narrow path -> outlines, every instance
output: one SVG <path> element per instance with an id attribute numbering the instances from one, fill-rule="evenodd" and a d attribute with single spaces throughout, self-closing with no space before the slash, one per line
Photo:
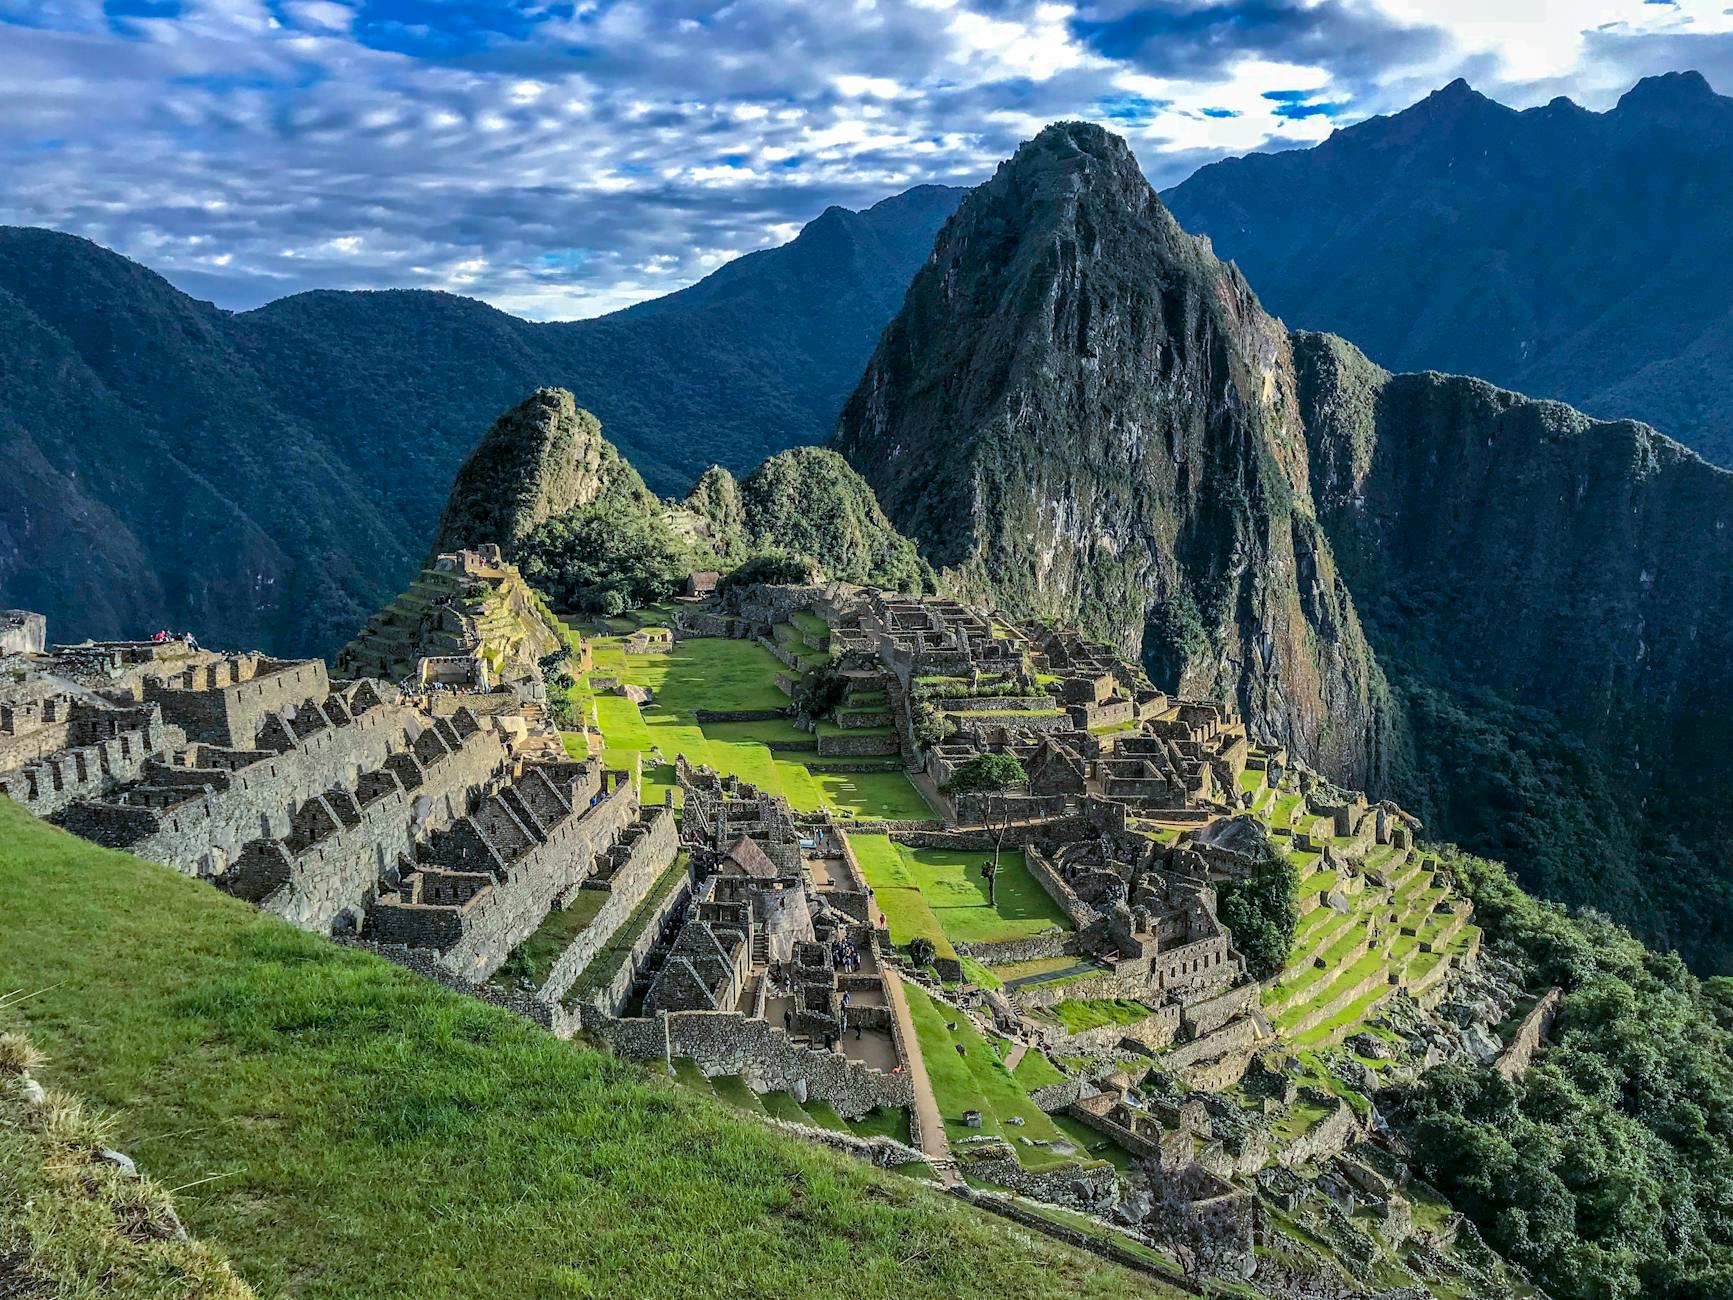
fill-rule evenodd
<path id="1" fill-rule="evenodd" d="M 940 1182 L 947 1187 L 962 1185 L 963 1180 L 951 1153 L 941 1114 L 929 1079 L 899 973 L 888 965 L 881 970 L 893 1014 L 908 1057 L 906 1065 L 910 1073 L 914 1096 L 914 1114 L 922 1151 Z"/>
<path id="2" fill-rule="evenodd" d="M 1104 972 L 1105 968 L 1093 963 L 1084 963 L 1069 968 L 1019 977 L 1004 982 L 1004 988 L 1008 990 L 1018 988 L 1027 985 L 1050 982 L 1072 976 L 1097 972 Z"/>
<path id="3" fill-rule="evenodd" d="M 1014 1072 L 1028 1051 L 1028 1043 L 1018 1040 L 1004 1059 L 1004 1064 L 1007 1072 Z"/>

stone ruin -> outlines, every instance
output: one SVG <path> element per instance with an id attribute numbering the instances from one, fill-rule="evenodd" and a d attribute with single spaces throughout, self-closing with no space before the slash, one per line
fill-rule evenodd
<path id="1" fill-rule="evenodd" d="M 438 710 L 382 681 L 331 682 L 323 663 L 200 650 L 172 642 L 86 642 L 10 658 L 0 690 L 0 793 L 75 834 L 205 879 L 305 929 L 422 953 L 440 972 L 467 986 L 484 980 L 556 909 L 585 887 L 614 892 L 598 921 L 617 926 L 672 862 L 678 849 L 671 807 L 641 809 L 627 773 L 603 770 L 599 760 L 550 759 L 505 720 L 464 706 Z M 607 935 L 582 936 L 593 954 Z"/>

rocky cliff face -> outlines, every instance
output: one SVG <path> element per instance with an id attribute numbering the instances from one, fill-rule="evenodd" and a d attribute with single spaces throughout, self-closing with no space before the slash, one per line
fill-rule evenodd
<path id="1" fill-rule="evenodd" d="M 548 387 L 535 392 L 498 418 L 470 453 L 457 473 L 436 533 L 433 554 L 494 541 L 511 557 L 526 537 L 543 521 L 596 501 L 605 491 L 619 488 L 653 502 L 637 473 L 602 436 L 600 423 L 589 411 L 578 409 L 570 391 Z"/>
<path id="2" fill-rule="evenodd" d="M 1598 421 L 1558 403 L 1531 400 L 1474 379 L 1428 373 L 1391 376 L 1338 338 L 1299 333 L 1294 344 L 1319 517 L 1367 622 L 1370 637 L 1409 704 L 1397 784 L 1443 831 L 1505 854 L 1530 884 L 1552 897 L 1613 909 L 1649 933 L 1717 966 L 1727 965 L 1732 868 L 1725 848 L 1733 828 L 1723 793 L 1733 768 L 1724 739 L 1733 720 L 1733 477 L 1642 424 Z"/>
<path id="3" fill-rule="evenodd" d="M 970 196 L 944 230 L 841 416 L 833 444 L 868 478 L 889 515 L 958 586 L 1018 613 L 1071 620 L 1144 659 L 1157 681 L 1189 692 L 1232 694 L 1257 728 L 1345 782 L 1376 785 L 1384 764 L 1388 694 L 1310 501 L 1308 456 L 1286 331 L 1264 313 L 1240 274 L 1179 228 L 1148 184 L 1124 142 L 1097 127 L 1069 122 L 1046 129 Z"/>

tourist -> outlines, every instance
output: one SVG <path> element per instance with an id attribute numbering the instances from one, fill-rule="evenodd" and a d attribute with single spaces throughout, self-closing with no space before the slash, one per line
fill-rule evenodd
<path id="1" fill-rule="evenodd" d="M 168 633 L 166 629 L 158 629 L 151 639 L 153 644 L 160 644 L 165 642 L 168 638 Z"/>
<path id="2" fill-rule="evenodd" d="M 183 635 L 182 639 L 188 650 L 197 651 L 199 647 L 194 635 L 191 631 L 187 631 Z"/>

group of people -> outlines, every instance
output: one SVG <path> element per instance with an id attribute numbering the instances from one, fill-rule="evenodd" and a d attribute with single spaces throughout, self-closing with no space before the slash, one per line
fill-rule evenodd
<path id="1" fill-rule="evenodd" d="M 157 630 L 150 639 L 152 644 L 165 644 L 176 641 L 180 641 L 190 650 L 196 651 L 200 648 L 191 630 L 178 635 L 165 628 Z"/>
<path id="2" fill-rule="evenodd" d="M 857 972 L 861 965 L 861 957 L 858 947 L 853 943 L 835 939 L 831 944 L 833 966 L 841 972 Z"/>

